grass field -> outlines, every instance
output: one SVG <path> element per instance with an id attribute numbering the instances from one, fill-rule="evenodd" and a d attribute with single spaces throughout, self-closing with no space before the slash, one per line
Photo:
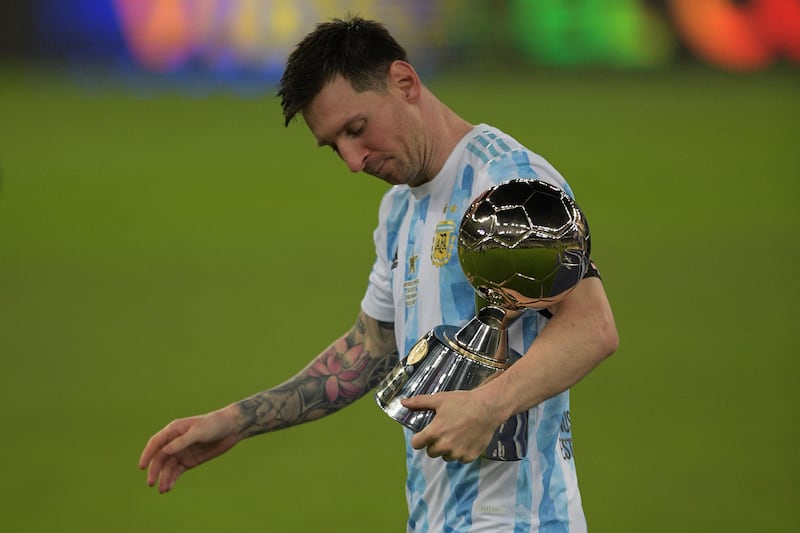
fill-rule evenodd
<path id="1" fill-rule="evenodd" d="M 371 234 L 384 184 L 366 176 L 351 175 L 327 150 L 318 150 L 301 122 L 284 130 L 277 100 L 218 93 L 199 98 L 116 87 L 98 78 L 81 80 L 17 68 L 0 69 L 0 406 L 4 430 L 0 446 L 0 528 L 7 531 L 151 531 L 388 532 L 405 530 L 404 467 L 401 429 L 378 410 L 370 397 L 326 420 L 246 441 L 227 456 L 185 475 L 168 496 L 149 490 L 135 462 L 149 435 L 173 418 L 209 411 L 286 379 L 353 323 L 372 259 Z M 593 532 L 794 531 L 800 486 L 798 399 L 798 296 L 800 160 L 800 71 L 781 70 L 738 76 L 693 67 L 653 72 L 485 72 L 429 76 L 430 87 L 468 119 L 502 127 L 552 161 L 569 180 L 592 225 L 594 256 L 601 268 L 621 336 L 620 352 L 573 389 L 572 410 L 576 455 L 586 512 Z"/>

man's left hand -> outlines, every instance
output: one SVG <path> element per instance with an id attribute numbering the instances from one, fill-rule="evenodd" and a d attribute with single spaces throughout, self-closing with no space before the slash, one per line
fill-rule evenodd
<path id="1" fill-rule="evenodd" d="M 502 423 L 489 405 L 474 390 L 442 392 L 430 395 L 421 395 L 401 400 L 404 407 L 415 410 L 434 410 L 436 414 L 431 423 L 412 437 L 411 444 L 414 449 L 427 448 L 427 454 L 431 457 L 441 457 L 446 461 L 458 461 L 462 463 L 468 463 L 477 459 L 486 449 L 496 428 Z"/>

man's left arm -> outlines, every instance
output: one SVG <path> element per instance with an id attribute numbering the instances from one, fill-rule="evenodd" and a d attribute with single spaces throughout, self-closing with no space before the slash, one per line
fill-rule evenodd
<path id="1" fill-rule="evenodd" d="M 458 391 L 413 397 L 403 401 L 405 406 L 414 409 L 432 409 L 437 412 L 431 424 L 414 436 L 410 444 L 417 449 L 426 448 L 429 456 L 464 462 L 474 461 L 485 450 L 495 429 L 508 418 L 564 391 L 579 381 L 607 357 L 614 353 L 618 346 L 618 336 L 611 309 L 600 278 L 595 277 L 584 278 L 558 305 L 551 308 L 553 316 L 541 331 L 524 356 L 501 374 L 471 391 Z"/>

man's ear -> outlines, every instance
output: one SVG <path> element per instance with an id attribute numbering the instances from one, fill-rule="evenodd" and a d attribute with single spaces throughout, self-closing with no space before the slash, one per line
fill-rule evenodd
<path id="1" fill-rule="evenodd" d="M 403 94 L 406 100 L 410 102 L 414 102 L 419 98 L 421 91 L 421 81 L 413 66 L 404 61 L 396 60 L 389 67 L 388 79 L 389 87 L 399 89 Z"/>

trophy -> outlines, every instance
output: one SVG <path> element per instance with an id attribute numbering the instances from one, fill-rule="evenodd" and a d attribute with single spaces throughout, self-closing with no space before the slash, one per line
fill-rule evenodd
<path id="1" fill-rule="evenodd" d="M 566 192 L 544 181 L 513 179 L 490 188 L 471 203 L 461 221 L 458 237 L 458 252 L 460 265 L 467 279 L 476 292 L 476 315 L 463 326 L 439 325 L 422 337 L 378 386 L 375 397 L 380 408 L 389 416 L 415 432 L 422 430 L 436 416 L 433 410 L 408 410 L 401 404 L 401 399 L 423 394 L 474 389 L 505 370 L 521 357 L 509 347 L 507 329 L 526 309 L 540 310 L 556 303 L 569 293 L 585 274 L 589 265 L 590 241 L 588 224 L 582 211 Z M 510 418 L 498 427 L 482 456 L 494 460 L 518 460 L 524 457 L 527 449 L 527 411 Z"/>

